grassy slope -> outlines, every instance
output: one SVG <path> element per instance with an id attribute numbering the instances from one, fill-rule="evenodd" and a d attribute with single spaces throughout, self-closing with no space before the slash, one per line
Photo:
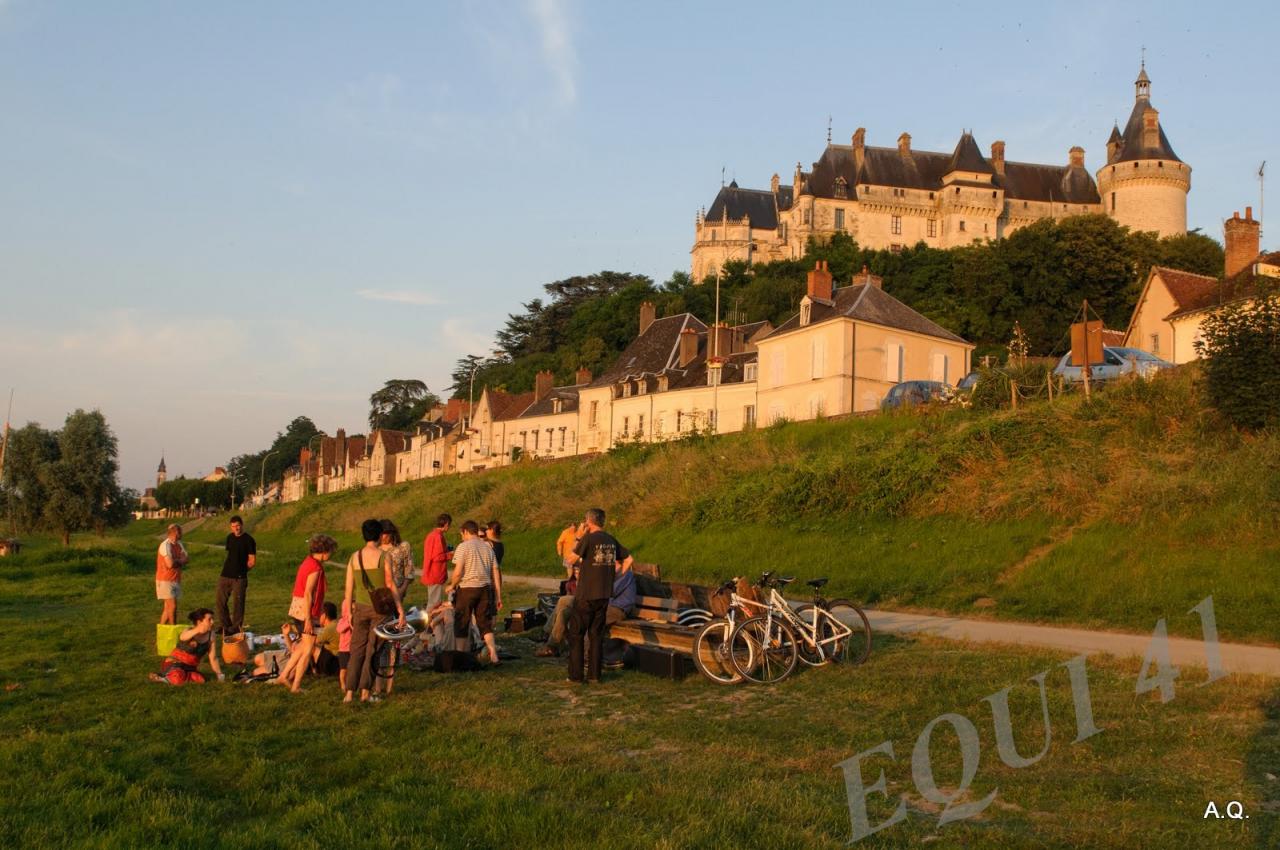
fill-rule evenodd
<path id="1" fill-rule="evenodd" d="M 672 684 L 634 673 L 611 675 L 598 689 L 569 690 L 560 663 L 525 660 L 472 676 L 403 675 L 392 700 L 374 708 L 342 707 L 333 684 L 312 683 L 299 698 L 265 686 L 216 685 L 171 689 L 146 683 L 157 603 L 151 596 L 156 523 L 142 523 L 104 544 L 116 550 L 64 553 L 39 540 L 23 557 L 0 563 L 0 684 L 22 686 L 0 691 L 0 845 L 16 847 L 285 847 L 315 843 L 353 847 L 837 847 L 849 836 L 839 761 L 889 738 L 898 759 L 868 764 L 868 783 L 884 768 L 892 795 L 907 794 L 912 816 L 866 846 L 1084 846 L 1101 848 L 1273 846 L 1280 793 L 1265 774 L 1280 772 L 1280 694 L 1274 682 L 1235 677 L 1197 689 L 1204 672 L 1184 671 L 1173 703 L 1133 695 L 1137 663 L 1089 662 L 1094 714 L 1104 732 L 1077 746 L 1067 678 L 1059 667 L 1048 678 L 1053 745 L 1041 763 L 1023 770 L 1007 769 L 996 758 L 985 695 L 1012 684 L 1014 727 L 1024 756 L 1040 747 L 1039 708 L 1028 677 L 1062 660 L 1052 654 L 878 638 L 871 662 L 860 668 L 833 668 L 802 674 L 777 688 L 720 689 L 698 679 Z M 981 730 L 982 754 L 974 794 L 1000 789 L 996 802 L 981 818 L 937 830 L 936 809 L 914 791 L 908 766 L 915 737 L 930 719 L 948 710 L 963 713 Z M 249 620 L 268 626 L 287 609 L 293 557 L 266 555 L 249 589 Z M 211 600 L 220 555 L 198 546 L 184 588 L 192 605 Z M 934 741 L 934 764 L 939 783 L 949 787 L 960 773 L 952 737 L 942 727 Z M 1202 821 L 1205 800 L 1243 800 L 1250 821 Z M 873 823 L 890 814 L 884 805 L 872 803 Z M 527 658 L 530 647 L 518 638 L 507 638 Z"/>
<path id="2" fill-rule="evenodd" d="M 416 542 L 438 512 L 505 521 L 511 572 L 556 573 L 553 541 L 560 524 L 596 504 L 608 509 L 615 533 L 643 559 L 661 563 L 667 576 L 706 580 L 772 568 L 806 577 L 830 575 L 832 592 L 883 605 L 1144 631 L 1164 611 L 1184 611 L 1213 593 L 1225 638 L 1275 643 L 1280 615 L 1280 588 L 1268 565 L 1280 558 L 1275 519 L 1280 503 L 1280 435 L 1239 436 L 1205 409 L 1194 369 L 1153 381 L 1116 385 L 1087 406 L 1077 397 L 1026 406 L 1016 414 L 955 411 L 783 425 L 750 433 L 655 446 L 633 446 L 602 457 L 541 464 L 320 497 L 264 511 L 249 521 L 263 543 L 296 560 L 306 534 L 323 530 L 353 544 L 360 520 L 370 515 L 394 517 Z M 216 543 L 225 531 L 219 522 L 196 531 L 193 540 Z M 1178 616 L 1168 624 L 1173 632 L 1198 635 L 1196 619 Z M 995 608 L 972 607 L 983 596 L 996 601 Z"/>

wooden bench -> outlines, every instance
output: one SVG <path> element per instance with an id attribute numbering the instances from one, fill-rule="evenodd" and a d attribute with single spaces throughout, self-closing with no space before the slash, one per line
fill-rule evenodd
<path id="1" fill-rule="evenodd" d="M 678 610 L 683 606 L 678 599 L 650 596 L 639 596 L 633 616 L 610 627 L 609 637 L 625 641 L 629 643 L 663 647 L 692 655 L 693 640 L 697 632 L 696 628 L 680 626 L 677 622 Z"/>

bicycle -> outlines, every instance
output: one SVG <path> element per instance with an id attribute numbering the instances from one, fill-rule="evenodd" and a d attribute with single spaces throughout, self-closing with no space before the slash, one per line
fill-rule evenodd
<path id="1" fill-rule="evenodd" d="M 730 640 L 736 626 L 739 612 L 743 612 L 750 606 L 765 607 L 758 602 L 736 594 L 737 580 L 732 579 L 725 582 L 713 592 L 713 598 L 729 594 L 729 603 L 726 616 L 713 619 L 703 625 L 694 638 L 692 655 L 695 666 L 703 675 L 714 683 L 724 685 L 739 684 L 745 681 L 729 657 L 731 645 Z M 753 656 L 755 647 L 745 646 L 744 651 Z M 755 663 L 752 656 L 745 661 L 748 667 Z"/>
<path id="2" fill-rule="evenodd" d="M 856 666 L 865 662 L 871 651 L 872 633 L 868 618 L 863 610 L 850 600 L 842 598 L 827 600 L 821 596 L 821 589 L 829 582 L 826 577 L 805 582 L 814 589 L 814 601 L 796 606 L 795 613 L 803 620 L 808 619 L 806 615 L 815 607 L 825 610 L 837 621 L 850 628 L 852 633 L 840 648 L 840 652 L 830 654 L 827 659 L 811 666 L 820 666 L 830 660 L 846 661 Z M 835 646 L 832 635 L 824 633 L 820 646 Z M 816 615 L 812 618 L 815 629 L 826 627 L 827 620 L 819 621 Z M 801 660 L 810 663 L 802 654 Z"/>

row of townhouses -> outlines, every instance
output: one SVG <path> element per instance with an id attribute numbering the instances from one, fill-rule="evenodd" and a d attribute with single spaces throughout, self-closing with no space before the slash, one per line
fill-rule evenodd
<path id="1" fill-rule="evenodd" d="M 603 452 L 624 443 L 668 440 L 692 433 L 729 433 L 783 420 L 804 420 L 876 410 L 891 386 L 906 380 L 933 380 L 954 384 L 969 371 L 973 346 L 883 291 L 880 278 L 864 271 L 838 288 L 822 260 L 810 272 L 799 312 L 776 328 L 767 322 L 709 326 L 688 312 L 659 318 L 652 303 L 641 304 L 636 337 L 611 368 L 598 376 L 580 369 L 571 385 L 555 387 L 552 372 L 539 372 L 532 392 L 512 394 L 485 387 L 471 411 L 466 401 L 454 400 L 425 417 L 414 434 L 378 428 L 369 435 L 348 437 L 342 432 L 322 438 L 314 455 L 306 448 L 284 481 L 282 501 L 301 499 L 312 480 L 320 494 L 500 467 L 525 459 L 552 459 Z"/>

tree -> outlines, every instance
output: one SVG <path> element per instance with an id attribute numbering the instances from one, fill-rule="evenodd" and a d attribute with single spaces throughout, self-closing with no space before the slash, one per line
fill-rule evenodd
<path id="1" fill-rule="evenodd" d="M 1258 293 L 1252 301 L 1238 301 L 1215 312 L 1205 319 L 1201 327 L 1202 339 L 1196 343 L 1197 352 L 1205 359 L 1203 365 L 1209 397 L 1214 406 L 1238 427 L 1253 430 L 1280 423 L 1280 293 L 1272 287 Z"/>
<path id="2" fill-rule="evenodd" d="M 226 466 L 229 477 L 235 477 L 240 483 L 239 494 L 242 499 L 246 490 L 256 490 L 261 480 L 268 484 L 282 480 L 284 471 L 298 463 L 301 450 L 307 446 L 313 437 L 321 433 L 312 421 L 307 416 L 298 416 L 293 419 L 283 432 L 278 432 L 270 447 L 256 453 L 240 455 L 228 462 Z"/>
<path id="3" fill-rule="evenodd" d="M 128 494 L 118 484 L 118 443 L 100 411 L 87 412 L 78 409 L 66 418 L 63 428 L 55 434 L 56 454 L 43 460 L 37 468 L 37 477 L 44 499 L 40 515 L 40 524 L 58 533 L 64 545 L 69 545 L 71 533 L 92 528 L 102 534 L 107 527 L 127 521 L 128 509 L 132 506 Z"/>
<path id="4" fill-rule="evenodd" d="M 430 408 L 439 403 L 439 398 L 429 390 L 423 381 L 412 379 L 392 379 L 385 382 L 384 386 L 370 396 L 369 422 L 371 429 L 383 428 L 402 431 L 411 431 Z"/>
<path id="5" fill-rule="evenodd" d="M 29 423 L 23 428 L 11 431 L 5 459 L 4 480 L 6 502 L 17 527 L 25 532 L 33 531 L 41 525 L 49 492 L 41 478 L 41 469 L 47 463 L 56 461 L 58 457 L 57 434 L 47 430 L 35 423 Z"/>

